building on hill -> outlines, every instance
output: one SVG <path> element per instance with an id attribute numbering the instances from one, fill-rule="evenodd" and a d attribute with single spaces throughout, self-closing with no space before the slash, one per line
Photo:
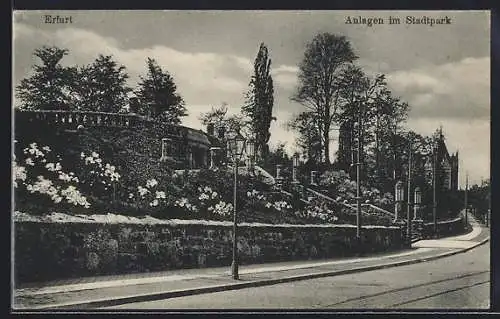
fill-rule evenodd
<path id="1" fill-rule="evenodd" d="M 459 194 L 459 162 L 458 151 L 450 154 L 441 128 L 437 131 L 436 138 L 436 158 L 429 157 L 425 165 L 426 175 L 432 177 L 433 165 L 433 160 L 435 160 L 436 166 L 435 176 L 436 180 L 436 214 L 438 219 L 444 219 L 456 216 L 461 206 L 461 202 Z M 427 204 L 426 214 L 428 219 L 432 219 L 432 201 L 433 199 L 432 188 L 430 188 L 425 201 Z M 427 181 L 432 183 L 432 178 Z"/>
<path id="2" fill-rule="evenodd" d="M 111 130 L 137 128 L 149 128 L 154 132 L 150 138 L 159 138 L 160 149 L 150 152 L 145 145 L 143 151 L 151 156 L 157 157 L 161 161 L 167 161 L 178 169 L 191 169 L 208 168 L 224 161 L 225 147 L 223 141 L 225 137 L 224 130 L 219 129 L 216 136 L 214 131 L 205 132 L 184 126 L 163 123 L 132 113 L 127 114 L 94 112 L 47 110 L 25 111 L 15 110 L 15 126 L 16 134 L 23 134 L 22 130 L 36 130 L 37 127 L 62 129 L 68 133 L 76 132 L 80 129 L 97 128 L 107 128 Z"/>
<path id="3" fill-rule="evenodd" d="M 437 186 L 440 190 L 445 191 L 451 191 L 455 192 L 458 191 L 459 182 L 458 177 L 459 164 L 458 151 L 454 153 L 450 154 L 446 145 L 444 136 L 441 128 L 438 133 L 437 146 L 437 174 L 439 182 Z"/>

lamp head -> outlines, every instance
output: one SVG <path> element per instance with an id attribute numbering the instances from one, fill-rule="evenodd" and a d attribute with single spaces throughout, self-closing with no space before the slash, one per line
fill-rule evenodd
<path id="1" fill-rule="evenodd" d="M 245 140 L 243 136 L 237 130 L 237 133 L 227 139 L 227 146 L 231 154 L 234 158 L 234 159 L 239 160 L 241 157 L 244 151 L 245 147 Z"/>
<path id="2" fill-rule="evenodd" d="M 296 152 L 293 156 L 293 165 L 294 167 L 298 167 L 299 165 L 299 154 L 297 153 Z"/>
<path id="3" fill-rule="evenodd" d="M 421 202 L 421 191 L 419 187 L 416 187 L 414 193 L 414 200 L 416 204 L 420 204 Z"/>

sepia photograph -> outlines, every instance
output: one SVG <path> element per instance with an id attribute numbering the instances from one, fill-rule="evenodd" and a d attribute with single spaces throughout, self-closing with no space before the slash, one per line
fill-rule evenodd
<path id="1" fill-rule="evenodd" d="M 12 111 L 11 312 L 80 311 L 320 311 L 489 311 L 491 294 L 490 249 L 491 192 L 490 157 L 490 11 L 355 11 L 259 10 L 13 10 L 12 25 Z"/>

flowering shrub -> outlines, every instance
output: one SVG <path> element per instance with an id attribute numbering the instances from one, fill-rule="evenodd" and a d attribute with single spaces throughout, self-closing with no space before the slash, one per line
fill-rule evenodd
<path id="1" fill-rule="evenodd" d="M 90 208 L 90 203 L 77 187 L 80 179 L 72 172 L 66 173 L 60 163 L 61 157 L 53 154 L 49 146 L 38 147 L 37 143 L 31 143 L 28 147 L 23 149 L 25 167 L 20 165 L 14 159 L 13 166 L 14 176 L 13 185 L 16 189 L 16 195 L 21 198 L 24 202 L 28 201 L 39 204 L 44 203 L 52 206 L 55 204 L 69 204 L 86 208 Z M 50 199 L 50 204 L 45 200 Z"/>
<path id="2" fill-rule="evenodd" d="M 203 187 L 198 187 L 194 196 L 189 197 L 191 198 L 183 197 L 175 201 L 175 206 L 181 208 L 189 215 L 203 217 L 211 219 L 227 219 L 227 217 L 231 216 L 233 212 L 233 205 L 227 202 L 221 197 L 220 193 L 208 186 Z"/>
<path id="3" fill-rule="evenodd" d="M 80 174 L 81 174 L 82 178 L 81 182 L 90 193 L 97 196 L 101 196 L 104 194 L 110 195 L 111 190 L 116 191 L 116 184 L 120 179 L 121 175 L 116 171 L 116 167 L 108 163 L 104 163 L 99 154 L 95 152 L 87 154 L 81 151 L 80 158 L 83 163 Z"/>
<path id="4" fill-rule="evenodd" d="M 138 185 L 135 193 L 129 193 L 128 198 L 132 201 L 136 203 L 136 205 L 146 206 L 153 207 L 157 207 L 161 205 L 165 206 L 169 203 L 166 191 L 158 189 L 158 181 L 155 179 L 148 179 L 146 183 L 145 187 Z"/>
<path id="5" fill-rule="evenodd" d="M 198 207 L 192 203 L 190 202 L 188 198 L 183 197 L 175 201 L 174 205 L 181 208 L 186 212 L 194 213 L 198 212 Z"/>
<path id="6" fill-rule="evenodd" d="M 210 213 L 212 213 L 223 218 L 230 216 L 233 212 L 233 205 L 224 201 L 221 197 L 219 193 L 208 186 L 202 187 L 198 187 L 199 194 L 198 198 L 199 204 L 202 209 L 206 209 Z"/>
<path id="7" fill-rule="evenodd" d="M 16 189 L 18 185 L 18 181 L 24 182 L 25 181 L 27 177 L 26 168 L 22 166 L 17 165 L 16 161 L 14 161 L 13 164 L 14 177 L 13 184 Z"/>
<path id="8" fill-rule="evenodd" d="M 223 201 L 219 201 L 213 208 L 213 212 L 217 215 L 224 217 L 227 217 L 232 215 L 233 213 L 233 206 L 231 203 L 227 203 Z M 211 207 L 209 207 L 208 210 L 211 211 Z"/>
<path id="9" fill-rule="evenodd" d="M 249 209 L 253 209 L 258 210 L 264 212 L 271 212 L 273 211 L 281 213 L 290 212 L 291 214 L 292 205 L 288 202 L 283 200 L 281 196 L 279 196 L 275 193 L 269 193 L 265 195 L 255 189 L 247 192 L 247 202 L 246 204 Z"/>
<path id="10" fill-rule="evenodd" d="M 111 195 L 119 205 L 112 208 L 121 209 L 123 214 L 148 215 L 166 218 L 231 220 L 233 212 L 233 189 L 234 177 L 231 172 L 223 170 L 214 171 L 206 170 L 175 172 L 170 170 L 150 172 L 131 181 L 127 173 L 123 178 L 117 168 L 106 160 L 96 151 L 78 151 L 74 153 L 76 161 L 75 172 L 68 172 L 62 167 L 71 164 L 71 159 L 63 162 L 60 156 L 55 155 L 48 146 L 39 147 L 35 142 L 23 150 L 23 159 L 18 162 L 14 159 L 13 177 L 18 196 L 49 213 L 52 207 L 60 208 L 72 207 L 90 208 L 92 203 L 93 210 L 99 213 L 106 213 L 110 206 Z M 285 222 L 294 223 L 332 223 L 338 221 L 342 214 L 330 204 L 319 201 L 302 208 L 280 192 L 272 192 L 270 187 L 254 177 L 241 175 L 238 177 L 237 194 L 237 204 L 240 221 L 263 221 L 273 223 Z M 344 186 L 348 198 L 354 195 L 348 192 L 355 189 L 355 182 L 343 181 L 337 186 L 342 192 Z M 376 189 L 364 194 L 368 198 L 382 198 Z M 42 196 L 53 206 L 49 206 L 47 202 L 39 201 Z M 34 200 L 32 196 L 41 197 Z M 158 177 L 151 176 L 154 172 Z"/>
<path id="11" fill-rule="evenodd" d="M 320 176 L 320 186 L 327 191 L 330 196 L 341 202 L 354 203 L 356 199 L 357 189 L 356 181 L 350 180 L 349 175 L 342 170 L 340 171 L 327 171 Z M 392 193 L 386 193 L 382 194 L 377 188 L 368 188 L 361 184 L 360 190 L 364 201 L 388 210 L 394 202 Z"/>
<path id="12" fill-rule="evenodd" d="M 302 210 L 296 212 L 295 214 L 296 216 L 309 222 L 321 222 L 334 223 L 338 221 L 339 217 L 335 214 L 334 210 L 330 209 L 327 203 L 321 200 L 315 199 L 316 200 L 311 200 L 309 204 Z"/>

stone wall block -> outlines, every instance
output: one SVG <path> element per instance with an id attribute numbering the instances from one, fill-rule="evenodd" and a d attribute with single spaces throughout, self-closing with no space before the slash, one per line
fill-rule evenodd
<path id="1" fill-rule="evenodd" d="M 232 228 L 224 226 L 147 225 L 70 224 L 29 223 L 16 223 L 15 239 L 17 244 L 15 254 L 16 279 L 24 282 L 50 280 L 90 275 L 130 273 L 144 271 L 175 269 L 190 267 L 229 266 L 232 259 Z M 246 264 L 287 260 L 302 260 L 352 255 L 355 242 L 355 228 L 347 228 L 337 227 L 333 229 L 313 228 L 249 227 L 241 226 L 238 247 L 242 263 Z M 399 229 L 362 229 L 366 236 L 365 240 L 373 251 L 385 251 L 401 247 Z M 449 227 L 443 225 L 443 230 Z"/>
<path id="2" fill-rule="evenodd" d="M 87 252 L 86 257 L 86 269 L 92 272 L 93 271 L 97 271 L 99 267 L 100 263 L 100 259 L 99 255 L 95 252 Z"/>

